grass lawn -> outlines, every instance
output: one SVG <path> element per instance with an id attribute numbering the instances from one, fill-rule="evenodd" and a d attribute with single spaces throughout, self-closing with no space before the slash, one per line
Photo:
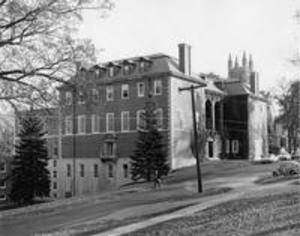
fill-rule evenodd
<path id="1" fill-rule="evenodd" d="M 220 235 L 225 236 L 253 235 L 260 236 L 296 236 L 300 235 L 300 191 L 293 191 L 293 192 L 246 199 L 241 199 L 225 203 L 194 214 L 190 216 L 169 221 L 128 234 L 132 236 L 144 235 L 149 236 L 187 235 L 216 236 Z"/>
<path id="2" fill-rule="evenodd" d="M 260 184 L 262 185 L 267 184 L 271 184 L 276 183 L 283 182 L 295 179 L 296 180 L 300 180 L 300 175 L 290 176 L 278 176 L 274 177 L 271 175 L 266 175 L 268 176 L 263 176 L 255 181 L 256 184 Z"/>

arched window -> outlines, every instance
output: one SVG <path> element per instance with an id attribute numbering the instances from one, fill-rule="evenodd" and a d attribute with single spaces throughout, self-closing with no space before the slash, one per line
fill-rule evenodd
<path id="1" fill-rule="evenodd" d="M 220 102 L 216 102 L 218 103 L 215 103 L 215 107 L 214 111 L 215 115 L 215 129 L 218 131 L 220 131 L 221 120 L 221 116 L 220 111 L 221 113 L 221 107 Z"/>
<path id="2" fill-rule="evenodd" d="M 208 99 L 205 104 L 206 118 L 206 129 L 212 129 L 212 105 L 210 101 Z"/>

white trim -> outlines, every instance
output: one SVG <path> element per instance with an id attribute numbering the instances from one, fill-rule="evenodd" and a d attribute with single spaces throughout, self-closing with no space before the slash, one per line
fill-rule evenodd
<path id="1" fill-rule="evenodd" d="M 114 113 L 106 113 L 106 133 L 110 133 L 115 132 L 115 124 Z M 112 127 L 113 125 L 112 129 L 109 129 L 109 121 L 111 115 L 112 123 Z"/>
<path id="2" fill-rule="evenodd" d="M 130 131 L 130 120 L 129 111 L 122 111 L 121 114 L 121 130 L 122 132 L 126 132 Z M 127 115 L 127 120 L 126 120 L 127 122 L 126 127 L 127 125 L 127 129 L 123 128 L 125 127 L 125 125 L 124 121 L 125 115 Z"/>
<path id="3" fill-rule="evenodd" d="M 73 133 L 73 123 L 72 116 L 66 116 L 65 119 L 65 128 L 64 126 L 65 130 L 64 131 L 65 135 L 72 135 Z M 70 125 L 69 129 L 68 127 L 67 129 L 68 125 Z"/>
<path id="4" fill-rule="evenodd" d="M 140 119 L 141 113 L 145 113 L 145 110 L 144 109 L 138 110 L 137 109 L 136 116 L 136 130 L 144 129 L 140 127 L 142 126 L 140 125 L 142 120 Z"/>
<path id="5" fill-rule="evenodd" d="M 85 134 L 86 132 L 86 115 L 79 115 L 77 118 L 78 123 L 77 126 L 77 133 L 80 134 Z"/>
<path id="6" fill-rule="evenodd" d="M 144 97 L 145 95 L 145 83 L 143 82 L 138 82 L 137 85 L 137 97 Z M 143 91 L 140 90 L 140 85 L 143 85 Z"/>
<path id="7" fill-rule="evenodd" d="M 91 116 L 91 133 L 94 134 L 100 133 L 100 119 L 99 115 L 93 114 Z"/>
<path id="8" fill-rule="evenodd" d="M 121 99 L 125 100 L 129 99 L 130 94 L 129 91 L 129 84 L 122 84 L 121 87 Z M 124 97 L 124 93 L 127 89 L 127 97 Z"/>
<path id="9" fill-rule="evenodd" d="M 111 86 L 107 86 L 106 89 L 106 101 L 113 101 L 114 99 L 114 87 L 110 85 Z M 107 95 L 111 94 L 111 98 Z"/>
<path id="10" fill-rule="evenodd" d="M 154 81 L 154 89 L 153 93 L 155 96 L 160 95 L 162 95 L 162 80 L 161 79 L 157 79 L 155 80 Z M 156 90 L 158 87 L 160 89 L 158 93 Z"/>

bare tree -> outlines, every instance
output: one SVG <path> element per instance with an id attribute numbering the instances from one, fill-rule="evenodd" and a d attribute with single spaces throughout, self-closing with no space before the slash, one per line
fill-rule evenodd
<path id="1" fill-rule="evenodd" d="M 0 104 L 7 103 L 16 108 L 21 104 L 31 104 L 38 101 L 46 104 L 53 99 L 54 91 L 54 86 L 58 83 L 63 83 L 75 74 L 76 67 L 75 62 L 95 63 L 95 49 L 92 43 L 88 40 L 76 40 L 75 33 L 78 25 L 82 19 L 82 13 L 87 10 L 97 10 L 102 13 L 113 8 L 113 3 L 108 0 L 24 0 L 17 1 L 11 0 L 0 0 Z"/>

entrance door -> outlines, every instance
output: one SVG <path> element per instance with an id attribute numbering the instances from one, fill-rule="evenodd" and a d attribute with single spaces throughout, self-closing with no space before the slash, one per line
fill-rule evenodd
<path id="1" fill-rule="evenodd" d="M 213 146 L 213 141 L 209 141 L 208 144 L 208 154 L 210 158 L 212 158 L 214 153 Z"/>

